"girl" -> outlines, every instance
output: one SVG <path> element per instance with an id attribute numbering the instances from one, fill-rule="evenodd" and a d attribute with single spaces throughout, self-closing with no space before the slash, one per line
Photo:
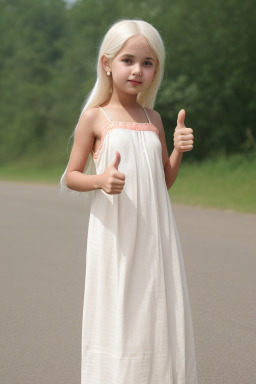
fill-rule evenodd
<path id="1" fill-rule="evenodd" d="M 185 110 L 179 112 L 174 137 L 174 150 L 169 158 L 167 150 L 164 129 L 159 114 L 153 110 L 156 95 L 163 76 L 165 51 L 162 40 L 156 29 L 145 21 L 137 20 L 121 20 L 112 26 L 104 37 L 99 52 L 96 83 L 85 105 L 75 130 L 74 142 L 67 168 L 61 179 L 69 189 L 80 191 L 93 191 L 88 232 L 83 316 L 81 384 L 197 384 L 197 376 L 191 313 L 182 252 L 168 193 L 177 176 L 183 153 L 193 148 L 193 131 L 184 124 Z"/>

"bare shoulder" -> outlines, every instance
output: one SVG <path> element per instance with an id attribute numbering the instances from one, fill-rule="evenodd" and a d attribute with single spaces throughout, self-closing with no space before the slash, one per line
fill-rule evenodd
<path id="1" fill-rule="evenodd" d="M 157 127 L 160 133 L 160 134 L 164 134 L 164 129 L 161 117 L 159 113 L 155 110 L 147 108 L 146 109 L 146 110 L 148 114 L 150 120 L 155 127 Z"/>
<path id="2" fill-rule="evenodd" d="M 149 118 L 152 123 L 159 131 L 159 138 L 161 142 L 162 146 L 162 154 L 163 164 L 164 166 L 167 162 L 169 157 L 166 143 L 166 139 L 163 125 L 162 120 L 160 115 L 157 111 L 147 108 L 146 110 L 148 114 Z"/>
<path id="3" fill-rule="evenodd" d="M 80 122 L 82 126 L 87 126 L 92 128 L 92 127 L 97 119 L 99 115 L 99 109 L 96 107 L 92 107 L 94 108 L 90 108 L 82 112 L 81 117 L 80 115 L 79 124 Z"/>
<path id="4" fill-rule="evenodd" d="M 102 121 L 104 120 L 104 116 L 102 116 L 102 113 L 98 107 L 93 107 L 84 111 L 81 115 L 78 123 L 78 127 L 80 127 L 80 131 L 82 131 L 86 130 L 86 134 L 90 134 L 96 137 L 100 134 Z"/>

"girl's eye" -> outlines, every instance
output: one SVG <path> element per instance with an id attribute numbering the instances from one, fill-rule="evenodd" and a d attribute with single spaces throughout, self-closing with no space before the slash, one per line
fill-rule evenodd
<path id="1" fill-rule="evenodd" d="M 126 64 L 130 64 L 132 62 L 131 59 L 127 58 L 126 58 L 122 60 L 124 61 L 122 62 L 128 63 Z"/>
<path id="2" fill-rule="evenodd" d="M 152 66 L 152 62 L 150 61 L 145 61 L 144 64 L 146 66 Z"/>

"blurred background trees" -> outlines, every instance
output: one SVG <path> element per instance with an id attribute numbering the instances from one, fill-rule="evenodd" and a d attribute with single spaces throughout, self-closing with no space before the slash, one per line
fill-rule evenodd
<path id="1" fill-rule="evenodd" d="M 155 108 L 161 113 L 164 123 L 169 151 L 172 147 L 172 137 L 179 109 L 186 108 L 186 125 L 195 129 L 196 142 L 190 157 L 200 160 L 215 154 L 247 153 L 255 150 L 256 144 L 256 93 L 255 70 L 256 54 L 255 43 L 256 39 L 254 13 L 256 3 L 252 0 L 171 0 L 126 1 L 100 0 L 79 0 L 72 3 L 59 0 L 0 0 L 0 158 L 1 164 L 18 161 L 23 158 L 40 158 L 48 164 L 64 164 L 68 157 L 67 143 L 79 116 L 83 101 L 95 82 L 96 76 L 95 66 L 99 44 L 109 25 L 120 18 L 141 18 L 153 24 L 160 32 L 165 42 L 167 53 L 165 78 L 159 93 Z"/>

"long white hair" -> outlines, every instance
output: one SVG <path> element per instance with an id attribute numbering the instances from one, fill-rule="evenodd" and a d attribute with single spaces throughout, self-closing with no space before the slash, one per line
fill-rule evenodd
<path id="1" fill-rule="evenodd" d="M 124 19 L 116 22 L 111 26 L 105 35 L 100 46 L 97 63 L 97 80 L 91 92 L 90 92 L 83 105 L 79 119 L 84 111 L 102 104 L 108 99 L 112 90 L 112 81 L 106 74 L 103 68 L 101 59 L 104 54 L 111 62 L 122 48 L 126 41 L 130 38 L 136 35 L 143 35 L 147 40 L 150 46 L 156 55 L 158 62 L 154 79 L 148 88 L 138 94 L 137 99 L 138 103 L 144 107 L 153 108 L 158 90 L 162 81 L 164 71 L 165 51 L 162 39 L 158 31 L 150 24 L 142 20 L 136 19 Z M 89 174 L 95 174 L 95 168 L 91 154 L 90 154 L 86 163 L 84 173 Z M 65 181 L 67 167 L 60 180 L 61 189 L 66 186 Z M 72 135 L 74 138 L 77 126 L 76 126 Z"/>

